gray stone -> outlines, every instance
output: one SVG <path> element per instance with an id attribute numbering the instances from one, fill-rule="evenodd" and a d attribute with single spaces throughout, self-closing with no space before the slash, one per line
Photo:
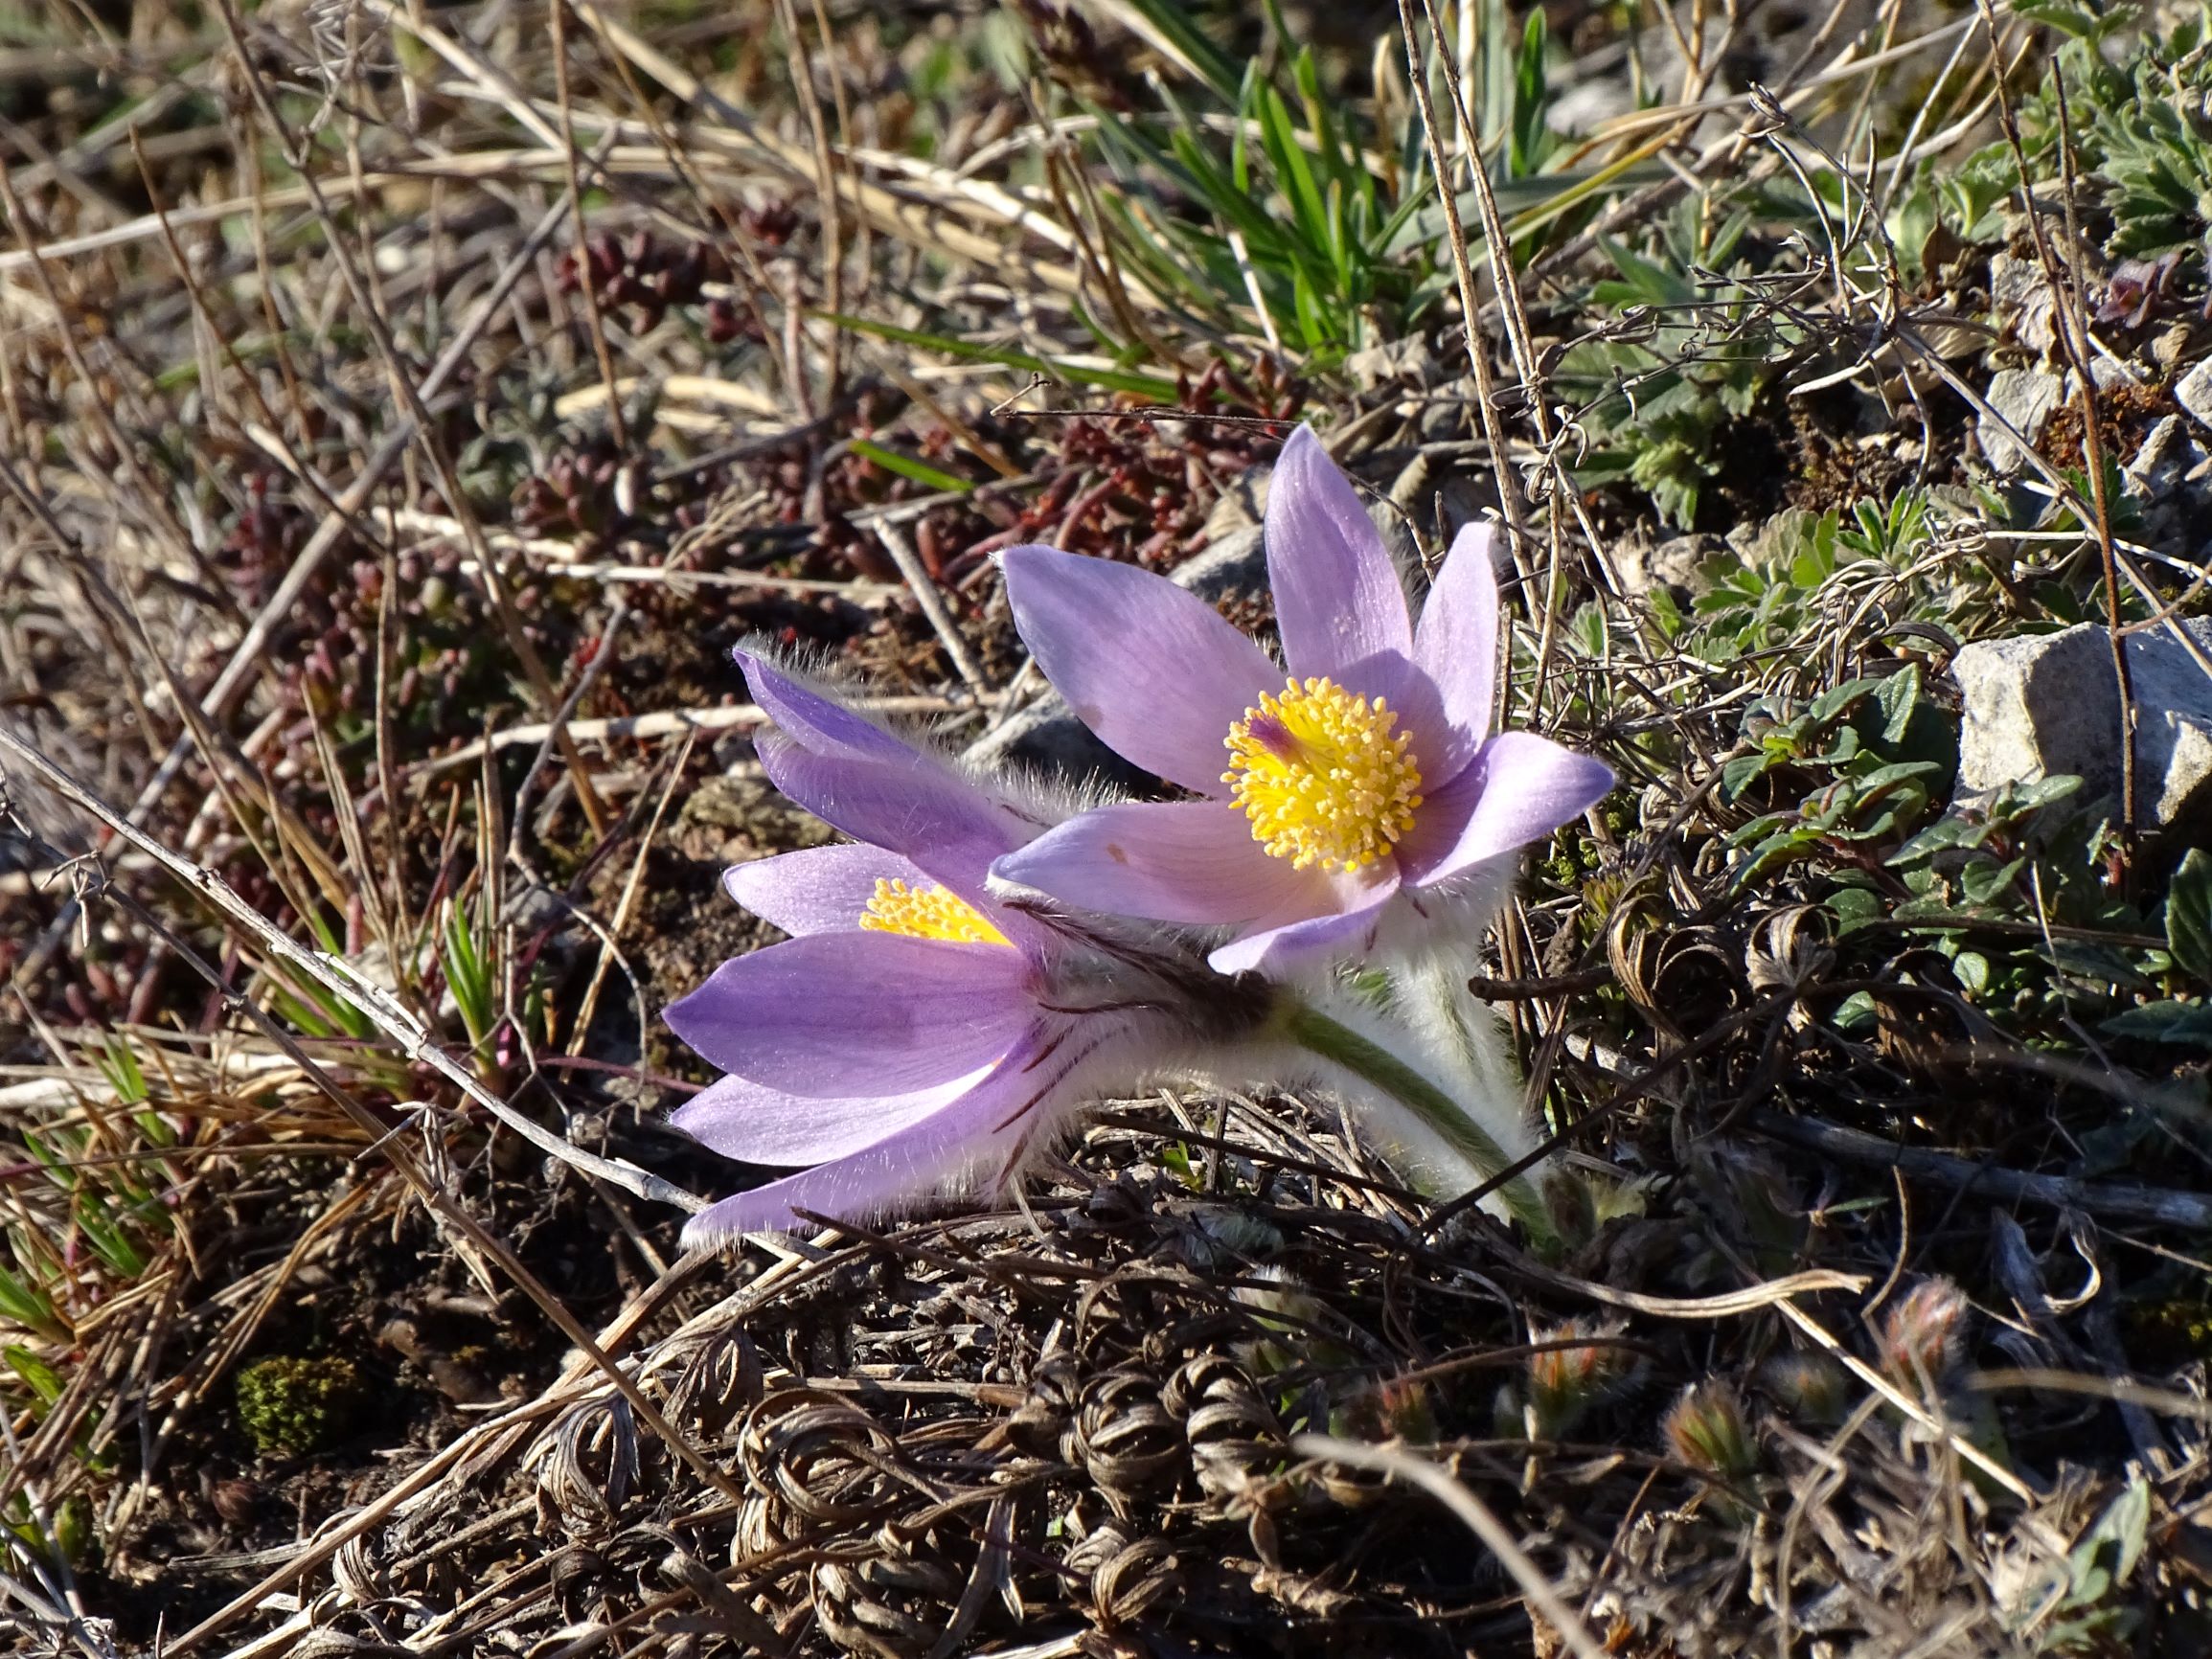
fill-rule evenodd
<path id="1" fill-rule="evenodd" d="M 2065 774 L 2081 776 L 2087 799 L 2116 802 L 2121 788 L 2120 703 L 2107 632 L 2101 625 L 2083 624 L 2057 633 L 1977 642 L 1961 649 L 1950 670 L 1964 696 L 1958 787 L 1962 799 L 1985 798 L 2004 784 Z M 2135 762 L 2139 826 L 2191 841 L 2212 830 L 2212 675 L 2199 658 L 2212 664 L 2212 618 L 2182 623 L 2196 652 L 2162 628 L 2127 636 L 2128 661 L 2136 706 Z"/>
<path id="2" fill-rule="evenodd" d="M 2194 366 L 2176 382 L 2173 389 L 2173 397 L 2178 405 L 2204 428 L 2212 429 L 2212 358 L 2206 358 Z"/>
<path id="3" fill-rule="evenodd" d="M 1499 503 L 1494 477 L 1491 471 L 1417 453 L 1392 483 L 1388 500 L 1440 549 L 1448 549 L 1464 526 L 1494 514 Z"/>
<path id="4" fill-rule="evenodd" d="M 2128 364 L 2106 357 L 2098 357 L 2091 361 L 2089 380 L 2099 392 L 2110 392 L 2122 389 L 2140 390 L 2147 386 L 2143 375 Z M 2078 401 L 2081 384 L 2081 376 L 2069 369 L 2064 375 L 2064 397 L 2067 401 Z"/>
<path id="5" fill-rule="evenodd" d="M 2125 478 L 2142 505 L 2144 538 L 2155 548 L 2186 556 L 2195 555 L 2207 528 L 2212 528 L 2212 494 L 2205 487 L 2210 457 L 2179 415 L 2160 419 L 2125 470 Z"/>
<path id="6" fill-rule="evenodd" d="M 1414 335 L 1355 352 L 1344 359 L 1343 370 L 1357 390 L 1366 394 L 1389 383 L 1408 383 L 1418 386 L 1429 384 L 1435 378 L 1438 364 L 1425 337 Z"/>
<path id="7" fill-rule="evenodd" d="M 1475 432 L 1479 424 L 1479 393 L 1472 376 L 1465 376 L 1435 389 L 1419 406 L 1418 428 L 1423 443 L 1440 443 L 1457 441 Z"/>
<path id="8" fill-rule="evenodd" d="M 1707 562 L 1731 552 L 1729 542 L 1715 534 L 1692 534 L 1652 545 L 1630 540 L 1616 548 L 1616 565 L 1623 583 L 1630 596 L 1642 596 L 1660 586 L 1672 590 L 1677 600 L 1707 591 L 1713 584 L 1702 569 Z"/>
<path id="9" fill-rule="evenodd" d="M 2061 378 L 2036 370 L 2007 368 L 1994 375 L 1985 396 L 1991 407 L 2013 430 L 2008 432 L 1985 417 L 1976 421 L 1976 441 L 1989 464 L 2000 474 L 2010 476 L 2028 465 L 2027 453 L 2020 446 L 2022 440 L 2031 446 L 2039 440 L 2049 418 L 2064 394 Z"/>
<path id="10" fill-rule="evenodd" d="M 1259 524 L 1251 524 L 1217 540 L 1170 573 L 1173 580 L 1217 606 L 1232 602 L 1262 602 L 1269 596 L 1262 530 Z"/>
<path id="11" fill-rule="evenodd" d="M 1545 125 L 1552 131 L 1570 138 L 1580 138 L 1606 122 L 1636 112 L 1636 89 L 1623 75 L 1593 75 L 1559 92 L 1544 107 Z"/>
<path id="12" fill-rule="evenodd" d="M 1010 716 L 965 750 L 965 759 L 985 769 L 1012 766 L 1076 783 L 1097 783 L 1124 790 L 1142 788 L 1147 782 L 1145 775 L 1101 742 L 1070 711 L 1058 693 L 1049 690 L 1035 701 Z"/>
<path id="13" fill-rule="evenodd" d="M 2050 353 L 2056 346 L 2056 297 L 2040 261 L 1998 253 L 1990 261 L 1991 315 L 2006 320 L 2016 341 L 2037 353 Z"/>
<path id="14" fill-rule="evenodd" d="M 1210 548 L 1233 534 L 1262 521 L 1272 471 L 1272 466 L 1264 464 L 1249 468 L 1231 482 L 1210 511 L 1202 532 Z"/>

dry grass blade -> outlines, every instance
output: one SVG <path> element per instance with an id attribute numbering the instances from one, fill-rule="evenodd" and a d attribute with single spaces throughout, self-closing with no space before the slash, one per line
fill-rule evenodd
<path id="1" fill-rule="evenodd" d="M 547 1154 L 650 1200 L 691 1209 L 703 1207 L 702 1201 L 642 1169 L 587 1152 L 539 1125 L 498 1098 L 429 1035 L 418 1019 L 384 990 L 340 961 L 307 948 L 272 925 L 216 875 L 171 851 L 143 832 L 75 778 L 2 728 L 0 747 L 34 778 L 151 858 L 275 959 L 296 968 L 309 980 L 363 1011 L 410 1060 L 429 1066 L 470 1100 Z"/>
<path id="2" fill-rule="evenodd" d="M 1536 1565 L 1494 1511 L 1480 1498 L 1435 1465 L 1386 1446 L 1368 1445 L 1321 1435 L 1302 1435 L 1290 1440 L 1291 1453 L 1318 1461 L 1375 1471 L 1415 1487 L 1441 1502 L 1498 1558 L 1559 1640 L 1582 1659 L 1604 1659 L 1607 1649 L 1585 1628 L 1581 1618 Z"/>

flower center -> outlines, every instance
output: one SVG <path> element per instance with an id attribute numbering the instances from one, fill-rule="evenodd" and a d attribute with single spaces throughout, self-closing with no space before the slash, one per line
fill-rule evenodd
<path id="1" fill-rule="evenodd" d="M 1225 741 L 1232 759 L 1221 779 L 1252 824 L 1252 834 L 1272 856 L 1291 859 L 1298 870 L 1317 864 L 1325 871 L 1355 871 L 1384 856 L 1414 822 L 1414 810 L 1423 804 L 1421 772 L 1409 749 L 1411 734 L 1393 735 L 1398 716 L 1381 697 L 1362 699 L 1325 678 L 1291 679 L 1280 694 L 1266 694 L 1231 727 Z"/>
<path id="2" fill-rule="evenodd" d="M 947 890 L 932 884 L 911 889 L 903 880 L 878 878 L 858 923 L 860 928 L 916 938 L 960 943 L 1011 946 L 1011 942 L 978 910 Z"/>

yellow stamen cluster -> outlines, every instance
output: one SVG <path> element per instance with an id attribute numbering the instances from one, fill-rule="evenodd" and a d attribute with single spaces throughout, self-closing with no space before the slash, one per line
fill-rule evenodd
<path id="1" fill-rule="evenodd" d="M 932 884 L 911 889 L 903 880 L 878 878 L 858 924 L 862 929 L 945 942 L 1010 946 L 1012 943 L 980 912 L 951 892 Z"/>
<path id="2" fill-rule="evenodd" d="M 1423 803 L 1421 772 L 1409 749 L 1411 734 L 1393 734 L 1398 716 L 1382 698 L 1360 698 L 1326 678 L 1291 679 L 1280 694 L 1265 694 L 1227 734 L 1230 766 L 1221 778 L 1252 824 L 1252 835 L 1273 856 L 1291 859 L 1298 870 L 1318 864 L 1324 871 L 1355 871 L 1384 856 L 1414 822 L 1414 812 Z"/>

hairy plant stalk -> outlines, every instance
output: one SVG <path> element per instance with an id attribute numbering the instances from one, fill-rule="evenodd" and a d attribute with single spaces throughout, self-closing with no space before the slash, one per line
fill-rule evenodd
<path id="1" fill-rule="evenodd" d="M 1407 1109 L 1429 1130 L 1486 1177 L 1507 1168 L 1514 1160 L 1473 1119 L 1462 1105 L 1390 1051 L 1332 1017 L 1305 1004 L 1295 1004 L 1285 1013 L 1284 1037 L 1300 1049 L 1356 1076 Z M 1555 1242 L 1556 1230 L 1534 1186 L 1524 1177 L 1516 1177 L 1501 1186 L 1498 1195 L 1539 1246 Z"/>

